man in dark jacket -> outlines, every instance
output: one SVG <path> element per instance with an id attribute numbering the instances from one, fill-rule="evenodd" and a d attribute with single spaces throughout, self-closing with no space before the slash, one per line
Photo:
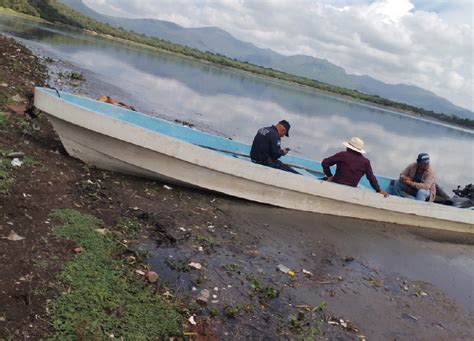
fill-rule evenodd
<path id="1" fill-rule="evenodd" d="M 285 136 L 289 137 L 290 124 L 287 120 L 282 120 L 277 124 L 272 126 L 259 129 L 253 141 L 250 154 L 251 160 L 256 163 L 267 166 L 298 174 L 294 169 L 278 160 L 282 156 L 288 154 L 289 148 L 281 149 L 281 137 Z"/>
<path id="2" fill-rule="evenodd" d="M 365 153 L 363 140 L 357 137 L 352 137 L 350 141 L 342 143 L 346 147 L 346 151 L 340 152 L 323 160 L 322 165 L 323 169 L 328 181 L 350 186 L 357 187 L 360 180 L 363 175 L 366 175 L 371 185 L 376 192 L 381 194 L 386 198 L 389 194 L 381 189 L 376 178 L 373 173 L 371 166 L 370 161 L 361 154 Z M 329 167 L 337 164 L 336 173 L 334 176 Z"/>

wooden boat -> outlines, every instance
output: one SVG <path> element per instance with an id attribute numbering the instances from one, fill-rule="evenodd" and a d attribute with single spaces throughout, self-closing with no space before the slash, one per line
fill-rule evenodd
<path id="1" fill-rule="evenodd" d="M 364 177 L 357 188 L 330 183 L 321 180 L 323 175 L 321 164 L 312 160 L 286 155 L 281 161 L 292 165 L 301 175 L 286 172 L 252 163 L 249 158 L 250 145 L 203 132 L 178 124 L 109 104 L 47 88 L 35 88 L 35 106 L 48 116 L 68 153 L 73 157 L 101 168 L 182 185 L 202 188 L 241 198 L 291 209 L 422 227 L 470 233 L 474 233 L 474 211 L 391 196 L 386 199 L 373 191 Z M 379 184 L 387 191 L 391 180 L 378 175 Z"/>

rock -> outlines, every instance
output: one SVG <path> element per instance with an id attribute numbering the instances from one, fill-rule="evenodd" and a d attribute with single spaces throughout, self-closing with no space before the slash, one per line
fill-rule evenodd
<path id="1" fill-rule="evenodd" d="M 210 293 L 208 289 L 202 289 L 200 293 L 196 300 L 198 302 L 203 304 L 207 304 L 209 300 L 210 296 Z"/>
<path id="2" fill-rule="evenodd" d="M 7 237 L 3 237 L 1 238 L 6 239 L 12 241 L 19 241 L 25 239 L 25 237 L 20 236 L 13 230 L 12 229 L 10 233 Z"/>
<path id="3" fill-rule="evenodd" d="M 23 115 L 26 109 L 26 107 L 24 104 L 20 104 L 16 103 L 18 104 L 13 104 L 7 105 L 7 109 L 14 114 L 21 115 Z"/>
<path id="4" fill-rule="evenodd" d="M 194 262 L 190 262 L 188 265 L 193 268 L 198 269 L 196 270 L 200 270 L 202 269 L 202 265 L 200 263 Z"/>
<path id="5" fill-rule="evenodd" d="M 81 247 L 77 247 L 73 249 L 74 252 L 78 254 L 79 253 L 83 252 L 85 250 Z"/>
<path id="6" fill-rule="evenodd" d="M 25 99 L 18 94 L 17 94 L 15 95 L 12 97 L 11 96 L 11 101 L 18 102 L 22 101 L 23 100 Z"/>
<path id="7" fill-rule="evenodd" d="M 158 281 L 159 277 L 157 273 L 153 271 L 149 271 L 146 273 L 146 277 L 150 283 L 154 283 Z"/>
<path id="8" fill-rule="evenodd" d="M 4 87 L 8 87 L 8 84 L 6 83 L 1 83 L 0 86 Z"/>

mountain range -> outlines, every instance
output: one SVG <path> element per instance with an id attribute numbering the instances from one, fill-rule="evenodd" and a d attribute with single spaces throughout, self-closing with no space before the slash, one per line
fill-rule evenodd
<path id="1" fill-rule="evenodd" d="M 357 90 L 372 95 L 377 95 L 381 97 L 437 112 L 454 115 L 464 118 L 474 119 L 474 112 L 455 105 L 449 101 L 429 91 L 413 85 L 399 84 L 394 85 L 385 83 L 368 76 L 362 76 L 349 74 L 341 67 L 326 60 L 304 55 L 284 56 L 270 49 L 262 49 L 250 43 L 239 40 L 220 28 L 214 27 L 186 28 L 171 22 L 153 19 L 133 19 L 110 16 L 101 14 L 88 7 L 80 0 L 59 0 L 64 4 L 87 16 L 115 27 L 120 27 L 127 30 L 143 34 L 201 50 L 221 54 L 231 58 L 305 77 L 338 86 Z"/>

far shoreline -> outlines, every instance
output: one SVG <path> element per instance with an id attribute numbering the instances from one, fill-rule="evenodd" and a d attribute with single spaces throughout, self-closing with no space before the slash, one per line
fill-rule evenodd
<path id="1" fill-rule="evenodd" d="M 471 134 L 474 134 L 474 129 L 460 124 L 417 113 L 413 111 L 402 110 L 392 106 L 387 106 L 326 90 L 292 81 L 282 79 L 261 74 L 231 66 L 227 66 L 191 56 L 174 52 L 169 50 L 106 34 L 96 32 L 88 29 L 84 29 L 56 22 L 50 22 L 44 19 L 14 11 L 8 8 L 0 7 L 0 15 L 33 21 L 37 23 L 43 23 L 59 27 L 63 27 L 86 34 L 93 37 L 97 37 L 131 46 L 152 50 L 171 55 L 175 57 L 200 63 L 208 66 L 212 66 L 220 69 L 261 79 L 273 83 L 327 96 L 337 100 L 349 103 L 356 104 L 413 119 L 437 125 Z M 455 116 L 461 118 L 463 117 Z"/>

